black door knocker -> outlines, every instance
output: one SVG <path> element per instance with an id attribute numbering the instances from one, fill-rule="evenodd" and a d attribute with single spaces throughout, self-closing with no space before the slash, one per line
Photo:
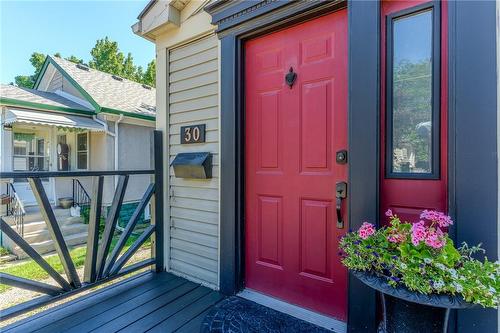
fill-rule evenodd
<path id="1" fill-rule="evenodd" d="M 286 83 L 290 88 L 291 89 L 295 81 L 296 81 L 297 75 L 293 70 L 293 67 L 290 67 L 289 72 L 286 74 L 285 79 Z"/>

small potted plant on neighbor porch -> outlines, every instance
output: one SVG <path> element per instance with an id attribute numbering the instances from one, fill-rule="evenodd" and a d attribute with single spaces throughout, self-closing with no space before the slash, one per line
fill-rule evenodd
<path id="1" fill-rule="evenodd" d="M 362 282 L 380 292 L 383 318 L 379 326 L 379 332 L 446 332 L 450 309 L 461 309 L 473 307 L 498 307 L 500 296 L 500 263 L 488 261 L 487 257 L 481 260 L 474 258 L 483 251 L 480 246 L 469 247 L 465 242 L 458 250 L 445 230 L 454 223 L 449 216 L 440 212 L 424 210 L 420 216 L 421 220 L 416 223 L 403 222 L 389 210 L 385 213 L 390 221 L 389 225 L 377 230 L 372 224 L 365 221 L 358 231 L 348 233 L 340 240 L 340 252 L 343 264 Z"/>

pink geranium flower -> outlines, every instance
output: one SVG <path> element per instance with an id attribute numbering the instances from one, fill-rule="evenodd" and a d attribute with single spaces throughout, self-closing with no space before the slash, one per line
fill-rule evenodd
<path id="1" fill-rule="evenodd" d="M 393 217 L 393 213 L 391 209 L 388 209 L 385 213 L 386 216 L 389 217 Z"/>
<path id="2" fill-rule="evenodd" d="M 413 245 L 418 246 L 418 245 L 421 241 L 425 240 L 427 232 L 426 233 L 426 228 L 424 224 L 425 222 L 421 220 L 417 223 L 413 224 L 412 229 L 412 241 Z"/>
<path id="3" fill-rule="evenodd" d="M 442 212 L 431 210 L 425 210 L 421 213 L 420 217 L 421 219 L 425 219 L 438 224 L 440 228 L 445 228 L 453 224 L 451 217 L 447 215 Z"/>
<path id="4" fill-rule="evenodd" d="M 438 227 L 437 229 L 429 228 L 429 229 L 426 233 L 425 242 L 427 245 L 436 249 L 440 249 L 441 248 L 445 245 L 446 241 L 445 234 Z"/>
<path id="5" fill-rule="evenodd" d="M 374 225 L 367 222 L 363 222 L 362 226 L 360 227 L 358 231 L 358 235 L 363 239 L 366 239 L 370 236 L 374 234 L 376 230 L 375 229 Z"/>

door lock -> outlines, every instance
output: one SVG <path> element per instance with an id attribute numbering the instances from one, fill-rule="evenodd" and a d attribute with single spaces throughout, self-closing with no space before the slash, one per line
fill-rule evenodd
<path id="1" fill-rule="evenodd" d="M 336 163 L 339 164 L 346 164 L 347 162 L 347 150 L 340 150 L 336 152 Z"/>
<path id="2" fill-rule="evenodd" d="M 344 223 L 342 215 L 342 199 L 345 199 L 347 196 L 347 183 L 345 182 L 337 182 L 336 185 L 336 202 L 337 224 L 337 228 L 342 229 L 344 228 Z"/>

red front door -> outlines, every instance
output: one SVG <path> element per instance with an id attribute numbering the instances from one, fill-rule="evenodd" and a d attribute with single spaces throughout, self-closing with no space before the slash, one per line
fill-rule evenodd
<path id="1" fill-rule="evenodd" d="M 338 237 L 344 234 L 348 227 L 346 223 L 343 229 L 337 228 L 335 187 L 337 182 L 347 181 L 347 165 L 336 163 L 336 152 L 347 148 L 347 11 L 343 10 L 287 29 L 246 42 L 246 150 L 246 287 L 346 321 L 347 289 L 347 274 L 338 257 Z M 291 68 L 296 75 L 296 80 L 290 88 L 284 77 Z M 343 219 L 347 220 L 345 202 L 343 202 Z"/>

